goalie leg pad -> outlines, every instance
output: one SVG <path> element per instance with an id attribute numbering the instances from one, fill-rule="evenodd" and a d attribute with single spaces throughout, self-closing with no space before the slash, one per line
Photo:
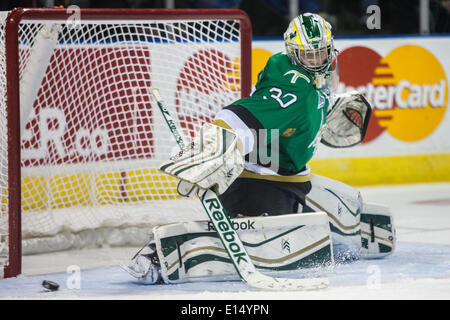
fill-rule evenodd
<path id="1" fill-rule="evenodd" d="M 270 274 L 282 272 L 284 270 L 295 270 L 301 268 L 328 266 L 334 264 L 328 219 L 325 213 L 311 213 L 309 214 L 293 214 L 267 217 L 245 218 L 232 219 L 232 223 L 257 269 L 264 273 Z M 153 231 L 161 267 L 162 276 L 165 283 L 176 283 L 196 281 L 214 281 L 235 280 L 239 279 L 234 268 L 222 244 L 209 221 L 194 221 L 155 227 Z"/>
<path id="2" fill-rule="evenodd" d="M 306 197 L 306 207 L 302 211 L 322 211 L 328 214 L 333 244 L 334 256 L 336 260 L 343 260 L 361 258 L 369 259 L 372 258 L 380 258 L 389 255 L 394 251 L 396 239 L 393 218 L 388 207 L 383 205 L 363 202 L 362 198 L 359 191 L 343 183 L 312 174 L 311 177 L 312 188 L 310 193 Z"/>
<path id="3" fill-rule="evenodd" d="M 395 248 L 396 238 L 393 218 L 390 212 L 389 207 L 374 203 L 364 203 L 363 209 L 361 215 L 361 232 L 362 238 L 361 257 L 366 259 L 375 258 L 380 258 L 392 254 Z"/>
<path id="4" fill-rule="evenodd" d="M 362 206 L 362 199 L 359 191 L 343 183 L 327 178 L 313 174 L 311 174 L 311 180 L 312 188 L 310 192 L 306 197 L 306 206 L 302 211 L 323 211 L 328 215 L 333 244 L 334 254 L 336 260 L 356 259 L 360 257 L 361 241 L 360 214 Z"/>

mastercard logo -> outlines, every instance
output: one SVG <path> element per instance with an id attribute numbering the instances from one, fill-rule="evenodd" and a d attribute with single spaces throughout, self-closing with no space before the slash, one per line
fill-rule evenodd
<path id="1" fill-rule="evenodd" d="M 339 53 L 338 58 L 340 73 L 340 81 L 338 92 L 344 92 L 356 90 L 363 94 L 373 107 L 373 111 L 364 143 L 373 141 L 385 131 L 398 140 L 409 142 L 422 140 L 431 134 L 439 125 L 444 117 L 448 103 L 448 82 L 444 70 L 438 60 L 427 50 L 417 45 L 404 45 L 396 48 L 383 57 L 373 50 L 366 47 L 358 46 L 348 48 Z"/>

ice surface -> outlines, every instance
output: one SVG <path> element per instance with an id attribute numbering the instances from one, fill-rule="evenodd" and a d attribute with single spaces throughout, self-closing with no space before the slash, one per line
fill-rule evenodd
<path id="1" fill-rule="evenodd" d="M 365 200 L 389 205 L 393 211 L 397 232 L 397 248 L 393 255 L 383 259 L 369 260 L 361 260 L 349 263 L 339 263 L 330 269 L 289 272 L 286 276 L 306 277 L 310 274 L 329 277 L 330 287 L 324 290 L 309 292 L 265 292 L 254 289 L 239 281 L 192 283 L 173 285 L 143 285 L 116 266 L 120 261 L 131 257 L 138 248 L 111 248 L 91 249 L 27 256 L 23 256 L 23 275 L 16 278 L 0 280 L 0 299 L 141 299 L 164 300 L 218 300 L 263 299 L 282 300 L 305 299 L 450 299 L 450 183 L 365 187 L 360 189 Z M 53 292 L 46 291 L 40 284 L 45 279 L 60 283 L 60 290 Z M 77 276 L 78 267 L 80 271 L 78 279 Z"/>

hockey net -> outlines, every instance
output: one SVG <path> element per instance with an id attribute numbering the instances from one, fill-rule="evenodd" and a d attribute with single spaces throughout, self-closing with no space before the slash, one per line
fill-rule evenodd
<path id="1" fill-rule="evenodd" d="M 0 264 L 4 266 L 20 260 L 20 243 L 24 254 L 89 246 L 116 245 L 140 245 L 146 242 L 150 228 L 156 225 L 180 221 L 205 218 L 198 201 L 181 199 L 176 192 L 176 180 L 159 172 L 157 168 L 177 147 L 150 93 L 150 87 L 158 88 L 186 140 L 191 139 L 203 123 L 211 121 L 215 112 L 250 91 L 250 68 L 251 28 L 247 16 L 239 10 L 115 10 L 18 9 L 0 15 L 0 168 L 1 207 L 0 224 Z M 19 189 L 21 197 L 14 197 L 13 191 Z M 15 275 L 18 271 L 8 271 L 5 275 Z M 20 122 L 17 111 L 20 99 Z"/>

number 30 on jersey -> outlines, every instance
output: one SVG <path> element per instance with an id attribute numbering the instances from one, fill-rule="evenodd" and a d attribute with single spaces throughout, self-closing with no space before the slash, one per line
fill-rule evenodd
<path id="1" fill-rule="evenodd" d="M 283 94 L 282 90 L 278 88 L 274 87 L 269 90 L 272 94 L 269 96 L 274 99 L 280 104 L 281 108 L 286 108 L 288 107 L 297 101 L 297 97 L 293 94 L 289 93 Z"/>

